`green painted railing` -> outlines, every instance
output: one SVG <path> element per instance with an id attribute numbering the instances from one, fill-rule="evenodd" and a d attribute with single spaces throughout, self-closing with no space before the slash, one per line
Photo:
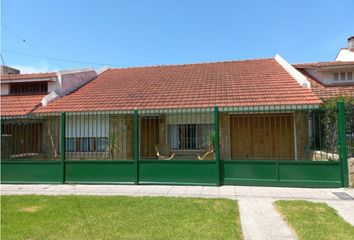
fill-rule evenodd
<path id="1" fill-rule="evenodd" d="M 224 184 L 311 187 L 335 187 L 348 186 L 347 141 L 348 130 L 343 102 L 339 102 L 335 109 L 313 109 L 317 106 L 253 107 L 235 108 L 231 107 L 192 109 L 163 109 L 77 113 L 71 112 L 46 115 L 45 114 L 2 118 L 1 127 L 2 145 L 1 178 L 3 183 L 62 183 L 163 184 L 210 185 L 218 186 Z"/>
<path id="2" fill-rule="evenodd" d="M 65 112 L 62 112 L 60 116 L 60 128 L 61 132 L 60 133 L 60 155 L 62 171 L 62 183 L 65 183 L 65 159 L 66 153 L 65 155 L 66 149 L 66 145 L 65 141 L 66 137 L 65 138 L 66 134 L 65 129 L 66 129 L 65 124 Z"/>
<path id="3" fill-rule="evenodd" d="M 220 138 L 219 129 L 219 111 L 218 107 L 215 107 L 214 110 L 214 122 L 215 140 L 215 155 L 216 173 L 216 185 L 219 186 L 220 186 L 220 164 L 220 145 L 219 136 Z"/>
<path id="4" fill-rule="evenodd" d="M 339 160 L 341 164 L 341 170 L 342 182 L 344 187 L 349 187 L 348 168 L 348 162 L 347 158 L 348 158 L 347 150 L 347 146 L 346 137 L 347 139 L 346 132 L 347 134 L 346 124 L 345 107 L 343 101 L 341 101 L 337 103 L 337 116 L 338 136 L 338 144 Z"/>

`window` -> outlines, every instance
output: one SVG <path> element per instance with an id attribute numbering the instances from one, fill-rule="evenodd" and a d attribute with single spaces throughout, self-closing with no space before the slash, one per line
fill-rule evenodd
<path id="1" fill-rule="evenodd" d="M 76 139 L 74 138 L 66 138 L 66 151 L 69 152 L 76 152 Z"/>
<path id="2" fill-rule="evenodd" d="M 27 83 L 11 83 L 10 86 L 10 94 L 18 94 L 37 93 L 47 93 L 48 91 L 48 86 L 47 82 L 31 82 Z"/>
<path id="3" fill-rule="evenodd" d="M 345 81 L 346 79 L 346 74 L 347 73 L 344 72 L 340 73 L 340 77 L 341 81 Z"/>
<path id="4" fill-rule="evenodd" d="M 83 138 L 66 138 L 66 151 L 69 152 L 105 152 L 107 148 L 108 144 L 108 138 L 104 137 L 85 137 Z"/>
<path id="5" fill-rule="evenodd" d="M 94 139 L 92 138 L 81 138 L 79 144 L 80 144 L 79 148 L 80 152 L 94 152 L 93 149 L 93 141 L 90 141 Z"/>
<path id="6" fill-rule="evenodd" d="M 195 150 L 202 149 L 206 148 L 209 144 L 209 137 L 211 133 L 213 128 L 213 124 L 174 124 L 172 125 L 168 125 L 168 142 L 174 150 Z"/>
<path id="7" fill-rule="evenodd" d="M 345 81 L 352 81 L 353 79 L 353 72 L 343 72 L 339 73 L 333 73 L 334 79 L 334 81 L 340 81 L 338 80 Z"/>

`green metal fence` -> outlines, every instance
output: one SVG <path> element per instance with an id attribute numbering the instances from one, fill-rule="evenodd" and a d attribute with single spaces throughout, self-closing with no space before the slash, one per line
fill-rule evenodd
<path id="1" fill-rule="evenodd" d="M 149 110 L 139 111 L 138 125 L 139 131 L 139 157 L 138 161 L 139 183 L 144 184 L 178 184 L 201 185 L 215 185 L 219 177 L 216 169 L 215 152 L 215 113 L 213 108 L 206 108 L 204 109 L 180 109 L 158 110 Z"/>
<path id="2" fill-rule="evenodd" d="M 33 115 L 13 117 L 5 117 L 1 118 L 1 176 L 2 182 L 24 183 L 34 183 L 38 182 L 49 183 L 58 183 L 62 182 L 62 177 L 61 152 L 59 147 L 60 143 L 60 116 L 57 114 L 49 114 L 45 116 L 38 115 L 34 116 Z"/>
<path id="3" fill-rule="evenodd" d="M 346 113 L 346 126 L 347 132 L 346 130 L 347 137 L 348 153 L 348 157 L 354 157 L 354 104 L 347 104 L 345 111 Z"/>
<path id="4" fill-rule="evenodd" d="M 164 109 L 88 112 L 72 112 L 57 114 L 39 114 L 22 117 L 9 117 L 1 119 L 1 132 L 2 182 L 32 182 L 81 183 L 168 184 L 206 185 L 239 184 L 252 185 L 334 187 L 347 186 L 348 182 L 346 152 L 350 148 L 351 140 L 348 136 L 348 115 L 346 126 L 344 104 L 340 102 L 336 109 L 315 109 L 315 106 L 296 106 L 276 107 L 270 106 L 247 108 L 224 107 L 185 109 Z"/>
<path id="5" fill-rule="evenodd" d="M 338 147 L 338 127 L 340 123 L 335 109 L 313 109 L 301 107 L 297 107 L 290 109 L 274 109 L 264 108 L 260 110 L 256 109 L 235 110 L 227 109 L 227 114 L 224 121 L 231 126 L 225 128 L 230 130 L 230 140 L 224 143 L 231 152 L 222 154 L 224 168 L 223 175 L 224 184 L 259 185 L 290 186 L 329 186 L 336 187 L 341 186 L 344 178 L 342 170 Z"/>

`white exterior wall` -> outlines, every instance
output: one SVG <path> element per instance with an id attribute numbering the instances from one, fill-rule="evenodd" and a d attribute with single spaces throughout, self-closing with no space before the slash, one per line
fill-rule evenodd
<path id="1" fill-rule="evenodd" d="M 48 82 L 48 91 L 49 93 L 55 91 L 55 90 L 60 88 L 60 85 L 58 81 L 54 81 L 56 82 Z"/>
<path id="2" fill-rule="evenodd" d="M 9 84 L 1 84 L 1 95 L 8 95 L 10 91 L 10 88 Z"/>
<path id="3" fill-rule="evenodd" d="M 307 73 L 308 72 L 313 76 L 321 81 L 322 83 L 330 85 L 330 84 L 347 83 L 354 83 L 354 68 L 352 69 L 341 69 L 339 68 L 338 70 L 328 71 L 317 71 L 313 69 L 307 69 Z M 344 73 L 351 72 L 352 72 L 353 76 L 353 80 L 351 81 L 346 80 L 344 81 L 340 80 L 340 76 L 339 74 L 339 79 L 338 81 L 334 81 L 334 73 L 340 73 L 342 72 L 346 72 Z"/>
<path id="4" fill-rule="evenodd" d="M 335 60 L 336 61 L 341 61 L 345 62 L 350 61 L 354 61 L 354 52 L 350 51 L 347 49 L 341 49 L 338 54 Z"/>
<path id="5" fill-rule="evenodd" d="M 48 85 L 48 90 L 49 94 L 43 98 L 41 102 L 43 106 L 46 106 L 60 97 L 66 95 L 75 90 L 79 88 L 86 83 L 96 78 L 97 74 L 95 70 L 90 68 L 88 69 L 69 70 L 63 71 L 58 71 L 57 75 L 58 80 L 55 82 L 50 82 Z"/>
<path id="6" fill-rule="evenodd" d="M 97 73 L 92 69 L 80 69 L 82 70 L 72 71 L 59 71 L 58 74 L 58 80 L 60 88 L 57 93 L 60 95 L 65 95 L 80 87 L 93 79 L 97 76 Z"/>
<path id="7" fill-rule="evenodd" d="M 82 116 L 78 115 L 74 116 L 68 115 L 66 117 L 66 137 L 109 137 L 109 115 L 97 115 L 99 116 L 92 115 L 88 115 Z"/>
<path id="8" fill-rule="evenodd" d="M 333 72 L 319 72 L 312 69 L 308 69 L 307 71 L 313 76 L 317 79 L 319 79 L 322 83 L 326 84 L 330 84 L 334 83 L 333 74 Z"/>

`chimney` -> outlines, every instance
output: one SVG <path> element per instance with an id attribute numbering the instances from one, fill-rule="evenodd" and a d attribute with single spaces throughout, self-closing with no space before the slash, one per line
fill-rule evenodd
<path id="1" fill-rule="evenodd" d="M 348 50 L 352 52 L 354 52 L 354 36 L 352 36 L 348 38 Z"/>

